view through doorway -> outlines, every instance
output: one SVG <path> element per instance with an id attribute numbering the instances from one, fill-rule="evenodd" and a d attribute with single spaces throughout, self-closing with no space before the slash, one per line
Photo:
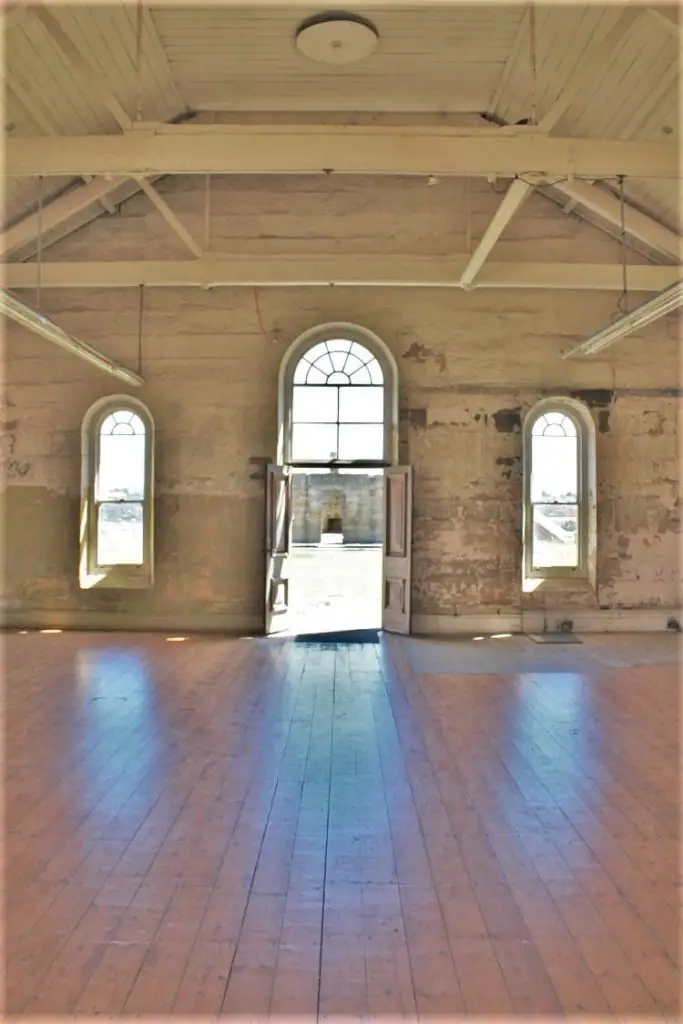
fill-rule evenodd
<path id="1" fill-rule="evenodd" d="M 321 469 L 296 469 L 292 474 L 292 534 L 289 561 L 290 601 L 290 631 L 296 634 L 328 633 L 381 628 L 382 620 L 382 587 L 384 512 L 384 479 L 382 469 Z"/>

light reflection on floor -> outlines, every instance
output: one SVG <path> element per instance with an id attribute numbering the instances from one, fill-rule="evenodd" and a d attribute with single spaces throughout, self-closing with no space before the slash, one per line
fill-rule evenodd
<path id="1" fill-rule="evenodd" d="M 557 1020 L 564 1019 L 678 1019 L 678 722 L 675 636 L 590 638 L 571 650 L 544 649 L 522 637 L 438 642 L 383 635 L 380 643 L 334 645 L 190 637 L 186 643 L 167 643 L 164 635 L 61 634 L 8 637 L 7 740 L 8 1005 L 14 1018 L 217 1019 Z M 609 657 L 641 659 L 650 648 L 652 663 L 614 670 Z M 414 670 L 416 660 L 446 667 L 432 672 Z"/>

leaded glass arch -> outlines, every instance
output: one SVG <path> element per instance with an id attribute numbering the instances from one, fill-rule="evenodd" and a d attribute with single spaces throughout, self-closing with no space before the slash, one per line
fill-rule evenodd
<path id="1" fill-rule="evenodd" d="M 305 348 L 294 364 L 291 389 L 291 434 L 289 448 L 289 461 L 295 464 L 375 463 L 382 464 L 388 462 L 387 429 L 387 400 L 385 374 L 377 355 L 359 341 L 342 337 L 328 337 Z"/>

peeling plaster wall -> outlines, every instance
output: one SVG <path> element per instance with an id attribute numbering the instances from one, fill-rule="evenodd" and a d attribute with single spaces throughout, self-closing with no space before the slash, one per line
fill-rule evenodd
<path id="1" fill-rule="evenodd" d="M 414 466 L 413 611 L 419 615 L 448 616 L 535 608 L 675 608 L 679 602 L 678 345 L 675 320 L 661 322 L 607 350 L 599 360 L 563 362 L 560 350 L 612 318 L 617 296 L 609 293 L 310 288 L 262 291 L 259 296 L 264 336 L 251 289 L 145 289 L 141 365 L 147 384 L 134 392 L 149 406 L 156 423 L 156 581 L 152 591 L 122 592 L 80 591 L 77 574 L 81 419 L 94 400 L 128 388 L 25 331 L 10 326 L 7 339 L 7 382 L 1 450 L 5 484 L 7 621 L 26 625 L 58 620 L 65 625 L 257 630 L 261 624 L 263 577 L 263 481 L 255 478 L 251 457 L 275 457 L 277 374 L 287 344 L 310 326 L 347 319 L 381 335 L 396 357 L 400 376 L 400 454 Z M 310 209 L 311 184 L 215 181 L 212 185 L 212 243 L 224 251 L 330 251 L 344 238 L 344 249 L 460 252 L 469 222 L 475 243 L 500 198 L 478 182 L 473 205 L 462 182 L 447 183 L 454 206 L 446 218 L 433 190 L 415 182 L 323 182 Z M 569 392 L 589 403 L 597 426 L 598 526 L 598 593 L 567 585 L 532 595 L 521 595 L 521 416 L 539 397 Z M 42 294 L 42 307 L 68 330 L 130 366 L 138 364 L 138 292 L 134 290 L 52 290 Z M 103 218 L 48 250 L 49 259 L 186 258 L 170 230 L 144 199 L 133 199 L 116 219 Z M 496 252 L 496 258 L 618 260 L 618 250 L 611 240 L 534 198 L 518 215 Z M 196 183 L 181 182 L 168 199 L 197 237 L 202 237 L 203 195 Z"/>

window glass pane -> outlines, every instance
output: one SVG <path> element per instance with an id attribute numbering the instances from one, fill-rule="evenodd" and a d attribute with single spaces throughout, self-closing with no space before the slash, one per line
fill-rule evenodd
<path id="1" fill-rule="evenodd" d="M 329 353 L 326 352 L 316 358 L 314 365 L 315 369 L 320 371 L 327 375 L 333 372 L 335 368 L 332 362 L 332 359 Z"/>
<path id="2" fill-rule="evenodd" d="M 351 347 L 351 352 L 360 359 L 361 363 L 368 363 L 374 358 L 371 352 L 366 348 L 358 343 L 354 342 Z"/>
<path id="3" fill-rule="evenodd" d="M 319 356 L 326 354 L 328 351 L 327 346 L 325 342 L 320 342 L 315 345 L 305 352 L 305 358 L 311 363 L 315 363 Z"/>
<path id="4" fill-rule="evenodd" d="M 326 384 L 328 374 L 313 366 L 308 365 L 304 383 L 311 385 Z"/>
<path id="5" fill-rule="evenodd" d="M 337 457 L 337 424 L 316 424 L 294 423 L 292 430 L 292 460 L 297 461 L 327 461 Z"/>
<path id="6" fill-rule="evenodd" d="M 361 365 L 358 369 L 351 373 L 350 372 L 351 383 L 357 385 L 371 385 L 372 380 L 368 366 Z"/>
<path id="7" fill-rule="evenodd" d="M 382 460 L 384 456 L 384 429 L 383 424 L 359 424 L 357 425 L 340 425 L 339 430 L 339 459 L 345 460 L 360 459 L 371 459 Z"/>
<path id="8" fill-rule="evenodd" d="M 532 433 L 536 435 L 571 436 L 576 436 L 577 430 L 575 423 L 569 416 L 562 412 L 556 411 L 551 411 L 539 416 L 533 424 Z"/>
<path id="9" fill-rule="evenodd" d="M 381 423 L 384 419 L 384 390 L 380 387 L 372 387 L 358 388 L 340 388 L 339 399 L 339 416 L 340 422 L 372 423 Z"/>
<path id="10" fill-rule="evenodd" d="M 98 501 L 114 499 L 143 499 L 145 495 L 145 439 L 144 430 L 140 433 L 131 433 L 129 425 L 110 422 L 113 417 L 109 417 L 105 420 L 99 440 L 99 463 L 96 477 L 95 496 Z M 104 428 L 108 425 L 115 432 L 104 434 Z M 138 423 L 142 426 L 140 419 L 135 417 Z M 119 432 L 128 427 L 128 432 Z"/>
<path id="11" fill-rule="evenodd" d="M 574 436 L 558 436 L 546 433 L 542 435 L 532 434 L 531 473 L 531 484 L 530 491 L 532 503 L 551 502 L 575 503 L 578 499 L 578 438 Z"/>
<path id="12" fill-rule="evenodd" d="M 141 419 L 131 409 L 120 409 L 111 413 L 103 422 L 99 432 L 103 435 L 114 434 L 145 434 L 145 429 Z"/>
<path id="13" fill-rule="evenodd" d="M 342 371 L 349 357 L 347 352 L 341 351 L 332 351 L 330 356 L 333 366 L 336 371 Z"/>
<path id="14" fill-rule="evenodd" d="M 327 385 L 335 385 L 348 386 L 351 382 L 346 373 L 340 372 L 333 372 L 327 379 Z"/>
<path id="15" fill-rule="evenodd" d="M 294 373 L 293 380 L 294 384 L 304 384 L 306 381 L 307 373 L 310 368 L 310 365 L 307 360 L 302 358 L 298 362 Z"/>
<path id="16" fill-rule="evenodd" d="M 141 565 L 143 561 L 143 503 L 116 502 L 118 503 L 104 503 L 98 506 L 97 530 L 97 564 L 101 566 L 122 565 Z"/>
<path id="17" fill-rule="evenodd" d="M 579 538 L 578 509 L 577 504 L 555 505 L 541 505 L 532 506 L 532 568 L 567 567 L 578 567 Z"/>
<path id="18" fill-rule="evenodd" d="M 345 373 L 351 375 L 363 366 L 363 363 L 353 351 L 347 357 L 344 369 Z"/>
<path id="19" fill-rule="evenodd" d="M 294 422 L 336 422 L 338 405 L 338 388 L 329 386 L 305 386 L 295 386 L 293 390 L 293 408 L 292 413 Z"/>
<path id="20" fill-rule="evenodd" d="M 381 368 L 377 360 L 374 360 L 367 366 L 370 373 L 372 382 L 374 384 L 383 384 L 383 376 Z"/>
<path id="21" fill-rule="evenodd" d="M 352 346 L 351 341 L 340 339 L 335 339 L 326 341 L 326 345 L 329 352 L 339 352 L 348 353 Z"/>
<path id="22" fill-rule="evenodd" d="M 561 432 L 569 436 L 576 436 L 576 427 L 572 419 L 564 413 L 559 412 L 549 412 L 544 416 L 548 426 L 555 428 L 555 432 L 559 432 L 557 428 L 561 428 Z"/>

